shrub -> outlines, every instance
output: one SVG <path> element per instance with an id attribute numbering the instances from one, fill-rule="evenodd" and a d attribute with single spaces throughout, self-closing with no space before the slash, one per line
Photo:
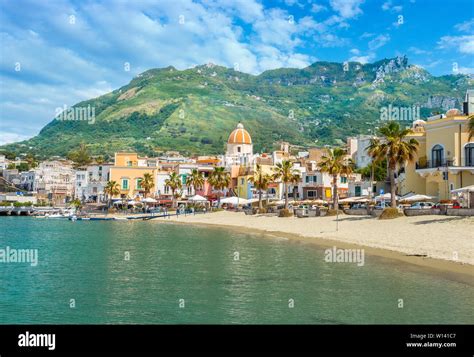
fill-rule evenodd
<path id="1" fill-rule="evenodd" d="M 281 209 L 279 212 L 279 217 L 290 217 L 294 214 L 288 209 Z"/>
<path id="2" fill-rule="evenodd" d="M 397 218 L 401 216 L 403 216 L 403 214 L 399 212 L 397 208 L 385 208 L 379 217 L 379 219 L 392 219 Z"/>

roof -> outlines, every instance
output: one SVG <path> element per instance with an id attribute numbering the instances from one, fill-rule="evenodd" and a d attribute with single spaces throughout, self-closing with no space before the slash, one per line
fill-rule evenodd
<path id="1" fill-rule="evenodd" d="M 236 128 L 229 136 L 228 140 L 228 144 L 252 144 L 252 140 L 250 135 L 247 130 L 245 130 L 243 124 L 239 123 Z"/>

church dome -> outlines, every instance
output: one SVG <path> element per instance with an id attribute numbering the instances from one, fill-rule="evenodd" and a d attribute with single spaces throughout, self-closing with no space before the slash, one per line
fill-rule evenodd
<path id="1" fill-rule="evenodd" d="M 245 131 L 243 124 L 239 123 L 236 128 L 229 136 L 228 140 L 228 144 L 252 144 L 252 140 L 250 135 L 246 129 Z"/>
<path id="2" fill-rule="evenodd" d="M 460 115 L 463 114 L 460 111 L 460 110 L 453 108 L 455 109 L 450 109 L 446 112 L 446 116 L 449 117 Z"/>

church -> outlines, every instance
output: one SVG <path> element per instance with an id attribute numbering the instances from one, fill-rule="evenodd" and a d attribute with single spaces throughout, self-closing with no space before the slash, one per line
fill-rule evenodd
<path id="1" fill-rule="evenodd" d="M 239 123 L 235 129 L 230 133 L 227 143 L 227 147 L 225 157 L 225 166 L 228 167 L 235 165 L 244 166 L 248 166 L 253 165 L 255 160 L 255 156 L 253 153 L 253 145 L 251 136 L 248 132 L 244 127 L 242 123 Z"/>

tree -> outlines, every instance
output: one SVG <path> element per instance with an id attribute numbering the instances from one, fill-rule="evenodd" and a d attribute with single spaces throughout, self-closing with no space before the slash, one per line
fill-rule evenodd
<path id="1" fill-rule="evenodd" d="M 34 168 L 38 166 L 38 161 L 35 156 L 31 153 L 28 153 L 25 159 L 28 165 L 29 169 L 30 169 Z"/>
<path id="2" fill-rule="evenodd" d="M 229 187 L 231 180 L 230 176 L 228 172 L 226 172 L 224 167 L 216 167 L 210 174 L 208 181 L 211 186 L 215 189 L 221 192 L 226 188 Z M 220 195 L 219 195 L 218 199 L 220 204 Z"/>
<path id="3" fill-rule="evenodd" d="M 101 165 L 105 162 L 105 158 L 102 156 L 98 156 L 94 158 L 94 160 L 97 165 Z"/>
<path id="4" fill-rule="evenodd" d="M 120 188 L 119 184 L 115 181 L 108 181 L 104 189 L 104 193 L 106 194 L 108 203 L 108 207 L 110 207 L 111 201 L 111 199 L 115 196 L 120 194 Z"/>
<path id="5" fill-rule="evenodd" d="M 380 138 L 371 138 L 369 145 L 366 149 L 367 152 L 372 159 L 372 162 L 370 166 L 371 170 L 371 174 L 370 178 L 371 182 L 371 185 L 373 185 L 373 181 L 380 181 L 385 180 L 386 176 L 386 168 L 387 164 L 386 159 L 381 156 L 380 149 Z M 376 172 L 375 171 L 377 167 L 379 175 L 378 175 L 377 180 L 375 176 Z M 373 187 L 371 187 L 371 197 L 374 197 Z M 381 167 L 382 160 L 386 164 Z M 384 174 L 382 179 L 382 171 Z"/>
<path id="6" fill-rule="evenodd" d="M 352 174 L 354 165 L 351 159 L 346 155 L 346 151 L 341 148 L 336 148 L 334 149 L 328 149 L 326 155 L 323 155 L 319 164 L 321 172 L 325 172 L 332 176 L 332 185 L 333 191 L 332 195 L 333 201 L 333 207 L 335 210 L 338 206 L 338 177 L 346 177 Z"/>
<path id="7" fill-rule="evenodd" d="M 274 180 L 278 181 L 279 179 L 283 184 L 285 196 L 285 209 L 288 209 L 288 184 L 296 181 L 297 179 L 299 182 L 299 175 L 293 168 L 293 164 L 290 160 L 285 160 L 281 163 L 277 163 L 274 169 L 275 172 L 273 176 Z"/>
<path id="8" fill-rule="evenodd" d="M 299 174 L 298 173 L 293 175 L 291 181 L 290 179 L 290 183 L 294 185 L 293 188 L 293 197 L 294 201 L 296 201 L 296 197 L 297 187 L 296 185 L 300 182 L 301 178 Z"/>
<path id="9" fill-rule="evenodd" d="M 406 163 L 415 159 L 418 149 L 419 142 L 413 138 L 409 139 L 406 137 L 411 133 L 411 129 L 401 129 L 399 123 L 391 121 L 379 129 L 382 139 L 374 144 L 373 154 L 376 159 L 380 160 L 386 157 L 388 165 L 388 170 L 390 179 L 391 201 L 391 207 L 396 209 L 396 200 L 397 184 L 395 181 L 395 174 L 400 166 L 404 166 Z"/>
<path id="10" fill-rule="evenodd" d="M 80 201 L 77 197 L 76 199 L 73 199 L 70 203 L 70 205 L 76 209 L 77 211 L 81 211 L 81 210 L 83 206 L 81 200 Z"/>
<path id="11" fill-rule="evenodd" d="M 192 186 L 195 191 L 203 188 L 205 183 L 205 180 L 203 174 L 201 173 L 196 169 L 192 169 L 191 174 L 187 177 L 186 181 L 186 185 L 191 186 Z"/>
<path id="12" fill-rule="evenodd" d="M 81 142 L 79 149 L 75 151 L 70 152 L 68 155 L 68 159 L 74 162 L 74 168 L 76 168 L 89 165 L 93 161 L 85 144 Z"/>
<path id="13" fill-rule="evenodd" d="M 176 194 L 175 196 L 176 191 L 182 188 L 182 183 L 181 178 L 176 172 L 172 172 L 171 174 L 170 172 L 169 178 L 165 180 L 165 185 L 169 187 L 171 189 L 172 193 L 172 203 L 173 207 L 176 207 Z"/>
<path id="14" fill-rule="evenodd" d="M 360 173 L 364 179 L 367 179 L 373 181 L 384 181 L 387 175 L 387 164 L 386 160 L 382 160 L 382 161 L 373 162 L 364 167 L 358 169 L 354 172 Z"/>
<path id="15" fill-rule="evenodd" d="M 256 169 L 253 175 L 248 179 L 255 187 L 258 191 L 259 201 L 259 209 L 261 210 L 263 209 L 262 200 L 262 192 L 263 190 L 267 191 L 270 181 L 271 183 L 272 177 L 268 174 L 264 173 L 260 165 L 256 164 Z"/>
<path id="16" fill-rule="evenodd" d="M 142 188 L 144 191 L 144 197 L 146 198 L 148 193 L 150 193 L 154 186 L 154 181 L 153 177 L 150 173 L 146 173 L 143 175 L 143 179 L 142 179 L 140 184 Z"/>

